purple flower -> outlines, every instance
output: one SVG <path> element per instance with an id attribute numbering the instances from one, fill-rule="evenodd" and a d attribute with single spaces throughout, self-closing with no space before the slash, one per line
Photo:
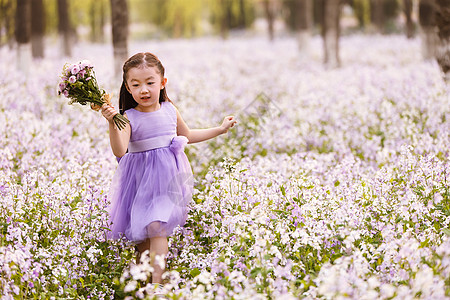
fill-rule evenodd
<path id="1" fill-rule="evenodd" d="M 188 143 L 188 139 L 184 136 L 177 136 L 173 138 L 169 148 L 174 154 L 179 154 L 183 152 L 184 150 L 185 145 Z"/>
<path id="2" fill-rule="evenodd" d="M 74 83 L 75 83 L 77 79 L 76 78 L 75 76 L 70 76 L 69 81 L 69 82 L 73 84 Z"/>
<path id="3" fill-rule="evenodd" d="M 68 97 L 69 96 L 69 92 L 66 90 L 65 90 L 62 92 L 65 97 Z"/>

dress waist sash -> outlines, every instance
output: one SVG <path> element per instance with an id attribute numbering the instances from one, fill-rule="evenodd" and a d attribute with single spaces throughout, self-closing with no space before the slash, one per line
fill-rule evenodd
<path id="1" fill-rule="evenodd" d="M 130 141 L 128 147 L 128 152 L 142 152 L 159 148 L 168 147 L 171 143 L 175 135 L 165 135 L 161 136 L 145 139 L 144 140 Z"/>

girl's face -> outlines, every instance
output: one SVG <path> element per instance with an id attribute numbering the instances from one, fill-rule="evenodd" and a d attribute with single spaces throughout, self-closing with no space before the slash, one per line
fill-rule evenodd
<path id="1" fill-rule="evenodd" d="M 126 86 L 128 91 L 130 92 L 134 99 L 138 104 L 137 109 L 143 111 L 153 111 L 159 109 L 159 98 L 161 89 L 163 89 L 167 81 L 167 78 L 161 78 L 161 75 L 158 73 L 157 68 L 144 66 L 145 67 L 138 67 L 132 68 L 128 71 L 127 76 Z"/>

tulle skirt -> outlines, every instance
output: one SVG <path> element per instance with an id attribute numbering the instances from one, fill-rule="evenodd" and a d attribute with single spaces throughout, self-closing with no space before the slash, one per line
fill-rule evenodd
<path id="1" fill-rule="evenodd" d="M 170 146 L 137 153 L 128 153 L 120 159 L 119 164 L 111 185 L 109 196 L 111 203 L 109 207 L 110 225 L 109 238 L 116 239 L 125 236 L 129 241 L 141 242 L 148 238 L 171 235 L 177 226 L 183 226 L 187 217 L 187 206 L 192 197 L 193 182 L 191 166 L 184 152 L 185 141 L 175 138 Z"/>

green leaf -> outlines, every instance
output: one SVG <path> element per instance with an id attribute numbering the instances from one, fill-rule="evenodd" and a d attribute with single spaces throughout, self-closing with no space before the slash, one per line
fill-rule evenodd
<path id="1" fill-rule="evenodd" d="M 286 196 L 286 191 L 283 185 L 281 185 L 280 188 L 281 192 L 283 196 Z"/>
<path id="2" fill-rule="evenodd" d="M 450 228 L 443 228 L 442 231 L 443 233 L 449 236 L 450 236 Z"/>
<path id="3" fill-rule="evenodd" d="M 195 277 L 201 273 L 199 269 L 197 268 L 195 268 L 190 271 L 190 275 L 193 277 Z"/>
<path id="4" fill-rule="evenodd" d="M 261 274 L 261 269 L 262 271 L 261 267 L 255 267 L 257 268 L 253 268 L 251 271 L 250 275 L 252 278 L 256 278 L 256 277 L 260 272 Z"/>

